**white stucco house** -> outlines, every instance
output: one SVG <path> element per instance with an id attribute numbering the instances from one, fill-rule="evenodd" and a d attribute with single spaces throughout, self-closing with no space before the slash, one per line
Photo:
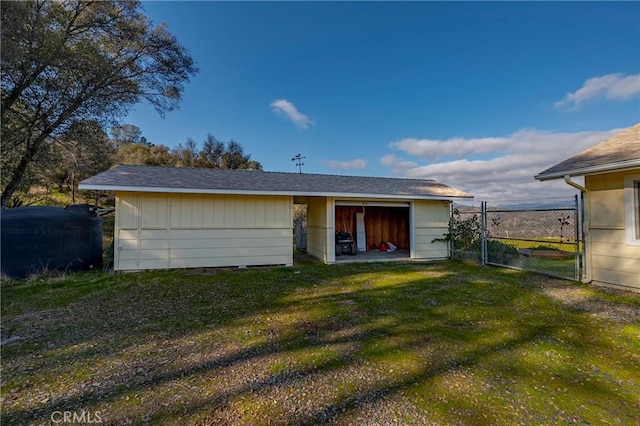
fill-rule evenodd
<path id="1" fill-rule="evenodd" d="M 585 236 L 584 253 L 584 272 L 583 281 L 636 291 L 640 291 L 640 124 L 637 124 L 534 176 L 539 180 L 564 179 L 566 183 L 580 190 L 583 195 L 584 216 L 583 227 Z M 584 177 L 584 186 L 573 181 L 573 177 Z"/>
<path id="2" fill-rule="evenodd" d="M 307 204 L 307 249 L 309 254 L 330 265 L 346 256 L 336 256 L 335 231 L 345 231 L 354 235 L 359 232 L 359 252 L 373 249 L 380 241 L 393 241 L 408 260 L 431 260 L 448 258 L 448 244 L 432 241 L 447 232 L 452 200 L 472 197 L 467 193 L 432 180 L 408 179 L 251 171 L 120 165 L 81 182 L 79 187 L 84 190 L 115 191 L 116 211 L 114 242 L 115 269 L 126 271 L 149 269 L 293 264 L 293 204 Z"/>

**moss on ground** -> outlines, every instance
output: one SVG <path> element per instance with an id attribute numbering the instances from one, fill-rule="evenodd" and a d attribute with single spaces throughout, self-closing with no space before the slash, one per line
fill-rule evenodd
<path id="1" fill-rule="evenodd" d="M 84 410 L 99 411 L 108 423 L 155 423 L 310 424 L 324 422 L 349 424 L 365 418 L 384 423 L 407 420 L 449 424 L 549 424 L 553 423 L 634 424 L 640 404 L 640 295 L 603 290 L 515 271 L 454 262 L 427 264 L 357 264 L 326 266 L 305 261 L 292 268 L 258 268 L 143 272 L 132 274 L 75 273 L 56 279 L 4 283 L 2 287 L 2 339 L 16 335 L 20 339 L 3 347 L 2 416 L 4 424 L 39 424 L 49 421 L 52 411 Z M 578 294 L 581 305 L 561 295 Z M 608 308 L 622 314 L 603 315 Z"/>

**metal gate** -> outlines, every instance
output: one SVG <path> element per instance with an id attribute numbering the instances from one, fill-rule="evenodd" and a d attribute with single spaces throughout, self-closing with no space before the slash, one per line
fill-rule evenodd
<path id="1" fill-rule="evenodd" d="M 450 241 L 452 250 L 452 257 L 465 260 L 475 260 L 481 263 L 535 272 L 566 279 L 579 280 L 582 266 L 584 261 L 582 221 L 584 216 L 582 212 L 582 199 L 576 196 L 571 198 L 560 198 L 519 202 L 492 204 L 483 201 L 480 207 L 457 205 L 453 206 L 448 235 L 435 241 Z"/>
<path id="2" fill-rule="evenodd" d="M 481 208 L 481 263 L 541 273 L 561 278 L 579 280 L 582 248 L 581 239 L 581 218 L 578 196 L 571 199 L 558 199 L 543 203 L 529 202 L 516 204 L 492 206 L 483 201 Z"/>
<path id="3" fill-rule="evenodd" d="M 293 228 L 293 245 L 295 249 L 303 252 L 307 252 L 307 206 L 305 205 L 296 204 L 294 207 Z"/>

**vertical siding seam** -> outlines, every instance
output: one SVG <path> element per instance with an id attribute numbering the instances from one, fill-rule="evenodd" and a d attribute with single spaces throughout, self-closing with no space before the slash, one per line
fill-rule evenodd
<path id="1" fill-rule="evenodd" d="M 413 259 L 417 257 L 416 248 L 416 243 L 415 238 L 416 240 L 415 211 L 415 207 L 416 201 L 411 201 L 410 204 L 410 219 L 409 217 L 410 223 L 410 242 L 409 240 L 410 248 L 410 257 Z"/>
<path id="2" fill-rule="evenodd" d="M 134 210 L 136 213 L 136 234 L 137 238 L 136 249 L 136 269 L 140 269 L 141 233 L 141 221 L 140 198 L 140 193 L 136 192 L 133 195 L 133 200 L 135 201 L 134 206 Z"/>
<path id="3" fill-rule="evenodd" d="M 335 199 L 332 197 L 326 197 L 326 207 L 328 210 L 326 216 L 328 221 L 325 223 L 326 229 L 326 242 L 327 244 L 326 248 L 327 252 L 326 259 L 327 264 L 328 262 L 335 263 L 335 206 Z"/>
<path id="4" fill-rule="evenodd" d="M 115 203 L 116 208 L 114 222 L 114 259 L 117 252 L 117 260 L 114 260 L 114 270 L 119 270 L 120 255 L 121 251 L 117 249 L 120 245 L 120 229 L 119 220 L 121 208 L 121 204 L 120 198 L 117 191 L 115 195 L 116 200 Z"/>
<path id="5" fill-rule="evenodd" d="M 172 234 L 171 232 L 172 226 L 171 228 L 172 210 L 172 198 L 167 194 L 166 211 L 167 218 L 166 223 L 166 231 L 167 253 L 167 268 L 171 267 L 172 254 L 171 251 L 171 238 Z M 204 210 L 204 204 L 203 207 Z M 204 216 L 204 211 L 203 214 Z"/>

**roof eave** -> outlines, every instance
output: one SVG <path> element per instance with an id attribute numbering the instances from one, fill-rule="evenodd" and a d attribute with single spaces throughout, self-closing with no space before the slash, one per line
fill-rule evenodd
<path id="1" fill-rule="evenodd" d="M 84 190 L 116 191 L 133 192 L 170 193 L 193 194 L 246 195 L 302 196 L 315 196 L 338 197 L 363 198 L 411 199 L 435 200 L 470 199 L 475 198 L 470 194 L 461 195 L 429 195 L 407 194 L 354 193 L 342 192 L 320 192 L 298 191 L 270 191 L 248 190 L 233 190 L 194 188 L 153 187 L 91 184 L 79 183 L 79 189 Z"/>
<path id="2" fill-rule="evenodd" d="M 640 168 L 640 159 L 633 159 L 620 162 L 604 164 L 576 169 L 562 170 L 550 173 L 541 173 L 534 176 L 535 180 L 544 181 L 556 179 L 561 179 L 565 176 L 580 176 L 592 174 L 599 174 L 603 173 L 623 171 Z"/>

